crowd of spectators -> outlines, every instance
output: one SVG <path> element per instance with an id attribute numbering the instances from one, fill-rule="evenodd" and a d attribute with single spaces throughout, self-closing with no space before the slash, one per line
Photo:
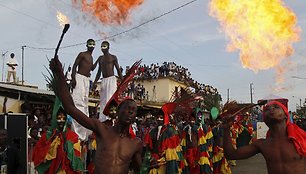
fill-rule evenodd
<path id="1" fill-rule="evenodd" d="M 299 126 L 299 127 L 305 131 L 306 131 L 306 118 L 297 114 L 298 113 L 294 112 L 292 114 L 293 118 L 292 118 L 294 123 Z"/>
<path id="2" fill-rule="evenodd" d="M 139 73 L 135 76 L 135 80 L 137 81 L 144 80 L 155 80 L 159 78 L 165 77 L 169 77 L 175 79 L 173 80 L 178 81 L 186 84 L 195 90 L 194 92 L 203 94 L 204 95 L 218 95 L 218 90 L 215 88 L 209 85 L 202 84 L 195 80 L 191 78 L 191 73 L 187 70 L 189 69 L 172 62 L 164 62 L 161 64 L 157 64 L 159 63 L 148 65 L 141 65 L 139 68 Z M 129 67 L 126 67 L 126 72 L 128 71 Z M 130 88 L 133 89 L 133 87 Z"/>
<path id="3" fill-rule="evenodd" d="M 173 80 L 181 82 L 186 84 L 194 90 L 193 92 L 198 93 L 204 95 L 219 95 L 218 90 L 212 86 L 203 84 L 191 78 L 191 74 L 188 69 L 180 65 L 178 65 L 174 62 L 164 62 L 161 64 L 157 63 L 153 63 L 150 65 L 145 65 L 147 64 L 140 65 L 138 73 L 134 76 L 134 81 L 130 83 L 123 95 L 126 97 L 130 97 L 136 100 L 140 100 L 141 101 L 145 100 L 150 101 L 148 100 L 153 100 L 154 96 L 149 96 L 149 93 L 142 84 L 137 82 L 145 80 L 156 80 L 163 77 L 172 78 Z M 93 91 L 91 90 L 89 96 L 95 98 L 99 98 L 99 88 Z M 126 65 L 125 74 L 126 74 L 130 67 Z M 69 86 L 69 75 L 67 75 L 67 83 Z M 124 73 L 123 67 L 120 67 L 120 70 Z M 153 95 L 154 91 L 150 94 Z M 68 74 L 70 73 L 65 73 Z"/>
<path id="4" fill-rule="evenodd" d="M 171 77 L 175 79 L 177 81 L 184 82 L 189 80 L 191 75 L 191 74 L 188 70 L 188 69 L 181 66 L 176 65 L 176 63 L 172 62 L 164 62 L 161 64 L 157 64 L 159 63 L 148 65 L 141 65 L 139 68 L 140 71 L 139 72 L 135 77 L 136 80 L 152 80 L 156 79 L 160 77 Z M 127 71 L 128 69 L 130 67 L 127 67 Z"/>
<path id="5" fill-rule="evenodd" d="M 48 129 L 51 124 L 52 114 L 52 110 L 51 105 L 44 105 L 38 106 L 33 108 L 33 105 L 29 105 L 23 108 L 22 106 L 22 112 L 28 114 L 28 134 L 29 146 L 34 146 L 35 144 L 44 132 L 48 130 Z M 23 104 L 24 105 L 27 103 Z"/>
<path id="6" fill-rule="evenodd" d="M 136 100 L 140 100 L 140 101 L 144 100 L 148 100 L 148 92 L 145 88 L 144 86 L 139 83 L 136 86 L 135 81 L 134 81 L 132 82 L 131 82 L 127 89 L 127 91 L 125 91 L 124 95 L 134 99 Z"/>

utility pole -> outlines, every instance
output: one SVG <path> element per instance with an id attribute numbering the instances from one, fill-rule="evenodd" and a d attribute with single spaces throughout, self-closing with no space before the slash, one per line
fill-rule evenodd
<path id="1" fill-rule="evenodd" d="M 253 83 L 250 83 L 250 94 L 251 100 L 251 104 L 253 104 L 253 92 L 254 88 L 253 87 Z"/>
<path id="2" fill-rule="evenodd" d="M 227 102 L 229 102 L 229 94 L 230 96 L 229 92 L 230 94 L 230 89 L 228 87 L 227 92 Z"/>
<path id="3" fill-rule="evenodd" d="M 4 82 L 4 71 L 5 59 L 5 55 L 9 52 L 7 51 L 4 53 L 2 53 L 3 62 L 2 67 L 2 82 Z"/>
<path id="4" fill-rule="evenodd" d="M 25 46 L 22 46 L 22 85 L 24 85 L 24 48 L 27 46 L 23 45 Z"/>

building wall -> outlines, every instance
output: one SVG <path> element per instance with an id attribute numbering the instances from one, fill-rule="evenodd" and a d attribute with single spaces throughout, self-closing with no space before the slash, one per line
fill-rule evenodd
<path id="1" fill-rule="evenodd" d="M 168 102 L 170 99 L 175 89 L 176 86 L 179 92 L 180 90 L 180 88 L 185 88 L 186 86 L 185 84 L 172 80 L 174 79 L 166 78 L 160 78 L 156 80 L 151 80 L 137 81 L 135 82 L 135 86 L 139 85 L 137 84 L 143 85 L 147 93 L 148 90 L 148 101 L 164 102 Z M 153 94 L 153 89 L 155 85 L 156 91 L 156 100 Z"/>
<path id="2" fill-rule="evenodd" d="M 6 112 L 12 111 L 12 112 L 16 113 L 20 113 L 21 111 L 20 107 L 23 102 L 23 101 L 15 99 L 9 98 L 8 99 L 6 105 Z M 0 96 L 0 112 L 1 114 L 3 110 L 3 106 L 4 96 Z"/>

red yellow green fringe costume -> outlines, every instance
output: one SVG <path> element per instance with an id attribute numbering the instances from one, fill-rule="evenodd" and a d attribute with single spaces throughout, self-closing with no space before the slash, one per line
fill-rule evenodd
<path id="1" fill-rule="evenodd" d="M 33 155 L 33 160 L 35 167 L 39 174 L 56 174 L 54 173 L 66 174 L 64 173 L 70 174 L 81 173 L 83 170 L 83 165 L 80 157 L 81 155 L 80 151 L 81 147 L 78 138 L 77 134 L 73 132 L 68 128 L 64 128 L 63 133 L 58 129 L 56 119 L 57 113 L 61 106 L 60 100 L 56 97 L 53 109 L 52 116 L 52 124 L 48 131 L 44 133 L 37 143 L 34 148 Z"/>
<path id="2" fill-rule="evenodd" d="M 176 174 L 180 173 L 179 170 L 179 164 L 183 157 L 181 153 L 182 149 L 180 145 L 180 139 L 177 132 L 174 128 L 174 127 L 168 124 L 169 125 L 163 125 L 163 126 L 160 133 L 160 138 L 157 140 L 156 138 L 158 129 L 156 128 L 152 129 L 145 139 L 145 144 L 146 142 L 147 146 L 151 152 L 151 157 L 155 159 L 160 165 L 158 168 L 154 168 L 150 170 L 149 174 L 166 174 L 170 173 L 172 174 Z"/>
<path id="3" fill-rule="evenodd" d="M 216 126 L 217 127 L 213 127 L 213 130 L 212 130 L 214 138 L 216 142 L 214 145 L 213 150 L 213 156 L 212 160 L 213 164 L 213 174 L 230 174 L 232 173 L 227 160 L 224 155 L 224 151 L 223 148 L 219 146 L 220 145 L 216 143 L 221 141 L 220 140 L 222 136 L 222 130 L 221 128 Z"/>

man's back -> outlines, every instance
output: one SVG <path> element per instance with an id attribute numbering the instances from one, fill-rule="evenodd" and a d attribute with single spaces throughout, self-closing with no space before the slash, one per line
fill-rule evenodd
<path id="1" fill-rule="evenodd" d="M 128 173 L 129 168 L 132 160 L 136 152 L 142 149 L 142 145 L 141 141 L 137 138 L 133 139 L 127 136 L 120 136 L 116 131 L 114 127 L 108 127 L 101 122 L 98 130 L 99 134 L 97 134 L 97 143 L 98 145 L 95 160 L 95 173 L 99 174 L 101 173 L 124 174 Z"/>
<path id="2" fill-rule="evenodd" d="M 295 149 L 295 148 L 292 142 L 288 139 L 273 139 L 270 138 L 266 139 L 261 139 L 254 143 L 260 150 L 266 160 L 267 167 L 270 174 L 276 174 L 274 173 L 281 174 L 305 174 L 305 169 L 306 171 L 305 165 L 306 161 L 304 157 L 300 156 Z"/>

